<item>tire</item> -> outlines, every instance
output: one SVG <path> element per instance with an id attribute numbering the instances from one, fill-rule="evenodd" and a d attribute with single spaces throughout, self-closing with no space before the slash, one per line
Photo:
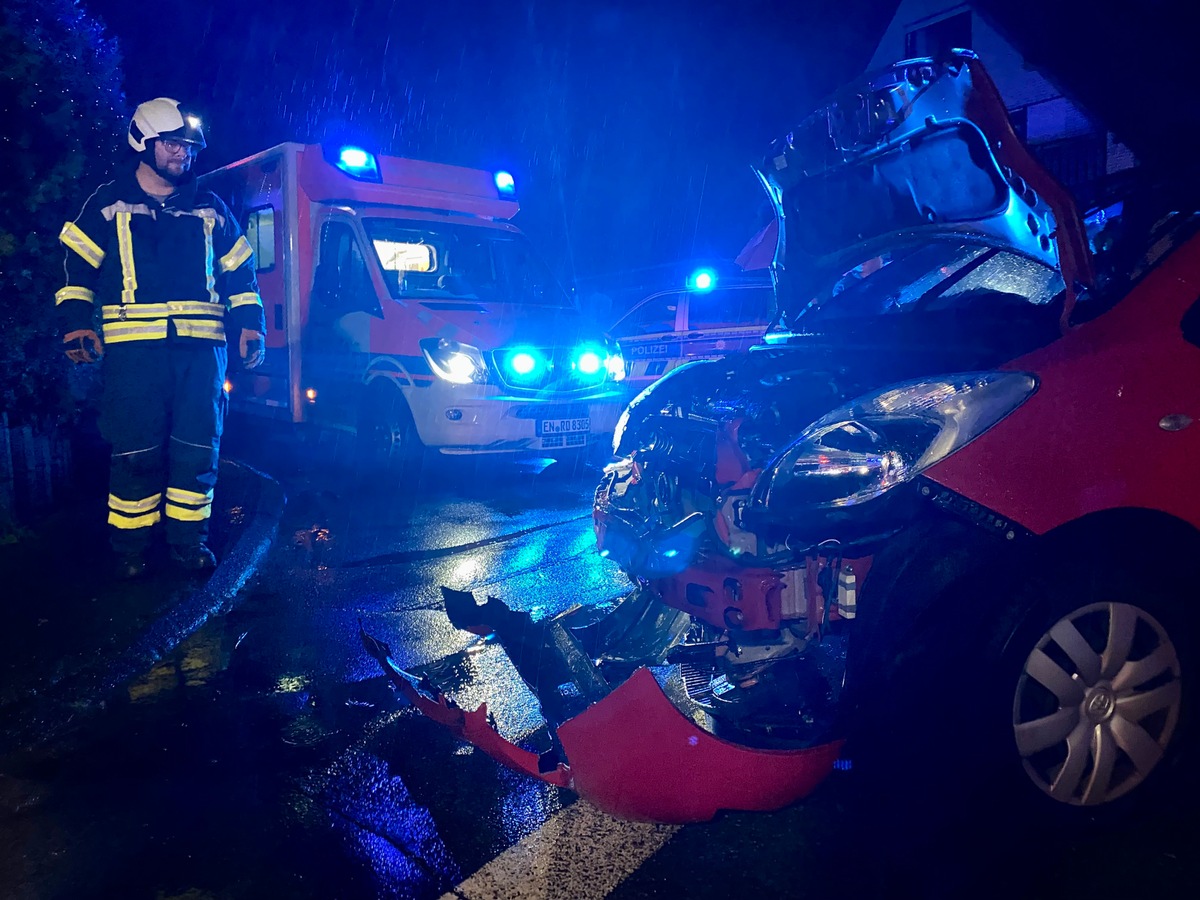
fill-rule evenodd
<path id="1" fill-rule="evenodd" d="M 1061 818 L 1094 821 L 1156 805 L 1190 783 L 1188 756 L 1194 719 L 1189 708 L 1197 682 L 1193 613 L 1186 602 L 1190 592 L 1184 578 L 1156 566 L 1143 572 L 1109 568 L 1068 562 L 1017 597 L 1027 605 L 1028 614 L 1011 626 L 1001 657 L 995 698 L 1007 707 L 1005 768 L 1030 802 Z"/>
<path id="2" fill-rule="evenodd" d="M 963 611 L 960 617 L 946 616 L 920 637 L 921 647 L 884 690 L 895 705 L 891 716 L 864 729 L 877 748 L 884 740 L 888 775 L 926 786 L 924 800 L 999 817 L 1012 814 L 1069 828 L 1082 828 L 1158 808 L 1168 798 L 1196 786 L 1188 768 L 1195 719 L 1189 708 L 1198 685 L 1188 578 L 1156 567 L 1153 576 L 1114 565 L 1120 554 L 1089 553 L 1082 557 L 1045 563 L 1025 580 L 992 580 L 989 589 L 961 587 L 949 608 Z"/>
<path id="3" fill-rule="evenodd" d="M 360 465 L 373 472 L 406 472 L 419 467 L 425 452 L 406 400 L 398 388 L 387 384 L 368 389 L 360 411 L 356 439 L 356 448 Z"/>

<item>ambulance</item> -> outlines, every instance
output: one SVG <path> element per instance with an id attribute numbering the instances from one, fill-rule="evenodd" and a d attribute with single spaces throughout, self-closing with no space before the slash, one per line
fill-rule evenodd
<path id="1" fill-rule="evenodd" d="M 360 147 L 285 143 L 205 175 L 201 180 L 230 204 L 255 252 L 258 282 L 266 313 L 266 362 L 255 371 L 232 371 L 226 387 L 232 408 L 295 423 L 307 423 L 356 433 L 358 446 L 378 460 L 409 461 L 426 448 L 445 454 L 536 453 L 560 457 L 583 453 L 593 444 L 608 445 L 627 396 L 622 386 L 626 368 L 617 344 L 588 320 L 512 220 L 519 209 L 512 175 L 374 154 Z"/>

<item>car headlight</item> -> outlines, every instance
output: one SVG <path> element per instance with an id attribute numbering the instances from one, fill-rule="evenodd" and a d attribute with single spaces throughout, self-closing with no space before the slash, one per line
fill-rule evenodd
<path id="1" fill-rule="evenodd" d="M 609 378 L 616 382 L 623 381 L 626 375 L 625 361 L 621 350 L 619 346 L 614 346 L 605 359 L 605 366 Z"/>
<path id="2" fill-rule="evenodd" d="M 772 459 L 755 485 L 751 500 L 754 505 L 783 507 L 838 508 L 866 502 L 911 479 L 964 446 L 1017 409 L 1037 388 L 1037 379 L 1029 373 L 992 371 L 964 373 L 897 384 L 852 401 L 809 426 L 800 437 Z"/>
<path id="3" fill-rule="evenodd" d="M 420 347 L 431 368 L 440 378 L 455 384 L 483 383 L 487 378 L 487 369 L 480 351 L 471 345 L 443 338 L 428 338 L 420 341 Z"/>

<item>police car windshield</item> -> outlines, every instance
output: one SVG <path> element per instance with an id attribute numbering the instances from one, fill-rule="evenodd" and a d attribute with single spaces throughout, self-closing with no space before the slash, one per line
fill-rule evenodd
<path id="1" fill-rule="evenodd" d="M 572 306 L 572 300 L 523 236 L 496 229 L 446 223 L 374 218 L 365 220 L 365 226 L 393 297 L 438 300 L 470 300 L 562 308 Z"/>

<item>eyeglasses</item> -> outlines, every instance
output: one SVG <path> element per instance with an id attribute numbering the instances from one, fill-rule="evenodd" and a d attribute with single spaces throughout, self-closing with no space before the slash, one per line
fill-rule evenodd
<path id="1" fill-rule="evenodd" d="M 185 153 L 191 157 L 195 157 L 198 151 L 196 145 L 186 142 L 179 141 L 171 139 L 162 139 L 158 142 L 168 154 L 176 155 L 181 153 Z"/>

